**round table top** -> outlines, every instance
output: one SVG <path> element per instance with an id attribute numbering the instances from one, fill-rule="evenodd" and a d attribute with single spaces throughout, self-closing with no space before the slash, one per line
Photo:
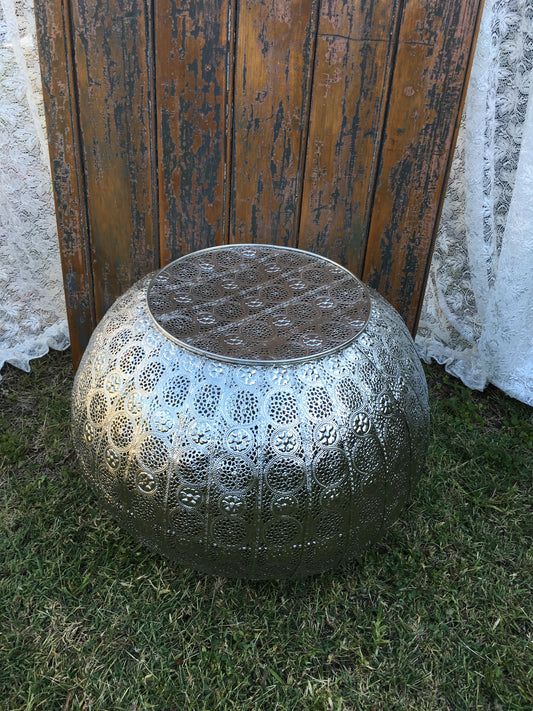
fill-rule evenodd
<path id="1" fill-rule="evenodd" d="M 206 249 L 188 254 L 169 264 L 156 274 L 149 285 L 147 298 L 150 312 L 158 327 L 173 341 L 194 352 L 223 361 L 270 364 L 314 359 L 345 347 L 363 330 L 370 315 L 370 296 L 364 284 L 346 269 L 323 257 L 296 249 L 270 245 L 235 244 Z"/>

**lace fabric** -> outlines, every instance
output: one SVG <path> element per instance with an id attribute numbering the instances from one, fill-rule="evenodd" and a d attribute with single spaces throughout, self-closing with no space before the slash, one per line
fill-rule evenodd
<path id="1" fill-rule="evenodd" d="M 471 388 L 482 389 L 490 381 L 514 397 L 533 405 L 533 105 L 532 93 L 533 45 L 533 6 L 530 0 L 486 0 L 466 101 L 416 341 L 420 356 L 427 361 L 435 359 Z M 68 334 L 44 122 L 32 0 L 0 0 L 0 294 L 0 369 L 5 361 L 29 371 L 29 360 L 47 352 L 49 348 L 67 348 Z"/>
<path id="2" fill-rule="evenodd" d="M 533 6 L 529 0 L 485 0 L 485 4 L 464 111 L 434 253 L 416 341 L 420 355 L 426 360 L 435 359 L 472 389 L 483 389 L 489 381 L 514 397 L 533 405 L 533 101 L 532 94 L 533 42 Z"/>
<path id="3" fill-rule="evenodd" d="M 30 370 L 29 361 L 48 352 L 49 348 L 62 349 L 68 347 L 69 340 L 47 145 L 36 42 L 33 3 L 29 0 L 0 0 L 0 368 L 7 362 L 26 371 Z"/>

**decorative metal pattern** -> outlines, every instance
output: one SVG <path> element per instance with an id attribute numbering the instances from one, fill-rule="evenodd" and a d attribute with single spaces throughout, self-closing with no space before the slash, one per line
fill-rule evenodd
<path id="1" fill-rule="evenodd" d="M 191 253 L 165 267 L 154 278 L 148 290 L 148 304 L 155 321 L 172 340 L 199 353 L 229 361 L 256 362 L 288 361 L 320 356 L 344 346 L 363 329 L 370 312 L 370 300 L 366 287 L 349 271 L 325 258 L 299 250 L 277 246 L 257 245 L 230 245 Z"/>
<path id="2" fill-rule="evenodd" d="M 72 395 L 72 435 L 88 481 L 125 529 L 150 546 L 185 565 L 213 574 L 259 578 L 293 577 L 316 573 L 360 554 L 397 518 L 422 470 L 427 447 L 429 412 L 425 378 L 410 335 L 394 309 L 376 293 L 362 289 L 371 305 L 365 327 L 343 347 L 294 362 L 226 362 L 213 355 L 196 353 L 171 340 L 153 320 L 148 303 L 155 309 L 153 288 L 160 285 L 158 276 L 140 281 L 113 305 L 93 334 L 77 374 Z M 238 254 L 244 247 L 234 247 L 225 252 Z M 252 352 L 262 359 L 261 349 Z"/>

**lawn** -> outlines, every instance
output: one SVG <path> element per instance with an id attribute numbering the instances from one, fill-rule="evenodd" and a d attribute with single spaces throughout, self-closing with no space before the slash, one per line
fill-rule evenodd
<path id="1" fill-rule="evenodd" d="M 437 366 L 426 367 L 432 410 L 432 432 L 427 468 L 409 508 L 376 548 L 359 560 L 330 573 L 298 581 L 265 583 L 206 577 L 174 565 L 137 545 L 102 511 L 81 476 L 69 439 L 69 400 L 73 377 L 68 353 L 53 353 L 33 363 L 30 375 L 6 365 L 0 385 L 0 707 L 1 711 L 91 709 L 117 711 L 311 710 L 509 710 L 533 708 L 533 585 L 531 507 L 533 460 L 533 410 L 490 387 L 483 393 L 471 392 Z"/>

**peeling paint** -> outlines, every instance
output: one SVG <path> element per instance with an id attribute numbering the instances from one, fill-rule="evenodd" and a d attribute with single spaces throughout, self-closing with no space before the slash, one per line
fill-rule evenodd
<path id="1" fill-rule="evenodd" d="M 56 205 L 74 361 L 78 360 L 95 324 L 110 303 L 142 274 L 191 250 L 228 241 L 274 242 L 308 249 L 342 262 L 385 294 L 415 328 L 444 190 L 480 2 L 395 0 L 301 0 L 198 0 L 189 3 L 172 0 L 36 0 L 35 6 Z"/>

